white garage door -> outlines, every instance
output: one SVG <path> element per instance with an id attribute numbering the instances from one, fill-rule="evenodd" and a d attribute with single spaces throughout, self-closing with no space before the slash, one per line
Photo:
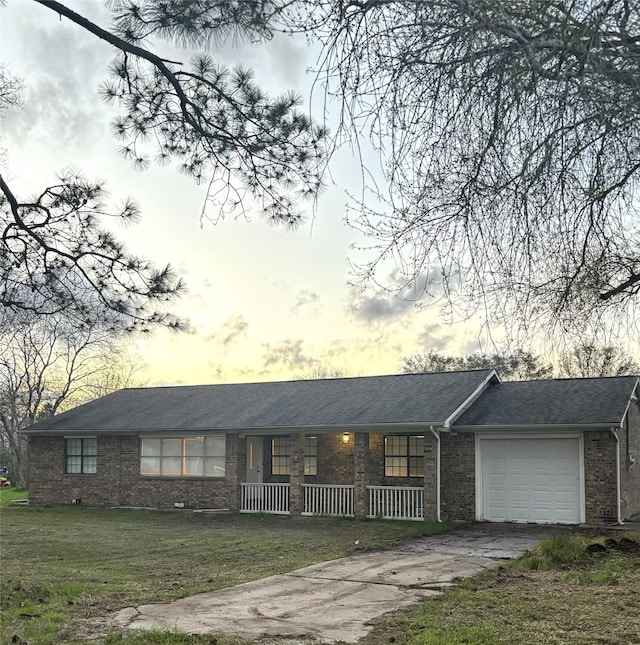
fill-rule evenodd
<path id="1" fill-rule="evenodd" d="M 481 519 L 493 522 L 513 522 L 578 524 L 582 521 L 581 514 L 580 444 L 578 438 L 512 438 L 508 439 L 484 439 L 480 441 L 481 469 Z"/>

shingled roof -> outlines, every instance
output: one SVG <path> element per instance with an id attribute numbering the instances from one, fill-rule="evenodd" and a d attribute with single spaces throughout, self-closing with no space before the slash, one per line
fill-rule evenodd
<path id="1" fill-rule="evenodd" d="M 638 384 L 638 378 L 634 376 L 581 379 L 565 379 L 496 383 L 490 385 L 468 410 L 455 421 L 455 428 L 493 427 L 497 428 L 537 426 L 580 427 L 610 427 L 619 426 L 623 420 L 631 398 Z"/>
<path id="2" fill-rule="evenodd" d="M 297 381 L 124 389 L 33 425 L 24 431 L 28 434 L 46 434 L 101 433 L 225 430 L 273 431 L 298 428 L 337 428 L 376 427 L 445 426 L 475 398 L 489 382 L 498 380 L 493 370 L 468 371 Z"/>

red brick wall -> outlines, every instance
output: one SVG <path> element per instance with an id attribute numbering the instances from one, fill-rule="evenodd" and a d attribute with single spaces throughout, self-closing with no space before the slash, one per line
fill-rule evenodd
<path id="1" fill-rule="evenodd" d="M 384 434 L 371 434 L 369 441 L 369 462 L 368 485 L 375 486 L 381 486 L 385 484 L 384 469 Z"/>
<path id="2" fill-rule="evenodd" d="M 318 477 L 305 477 L 308 483 L 330 484 L 341 485 L 351 485 L 354 481 L 354 451 L 355 443 L 353 433 L 349 434 L 348 442 L 344 442 L 342 433 L 330 434 L 318 435 Z"/>
<path id="3" fill-rule="evenodd" d="M 238 479 L 238 439 L 236 435 L 226 435 L 226 478 L 180 478 L 140 476 L 140 441 L 138 436 L 98 436 L 97 474 L 64 475 L 64 437 L 32 437 L 29 442 L 29 494 L 31 502 L 37 504 L 64 505 L 73 504 L 72 500 L 80 499 L 82 504 L 90 506 L 136 506 L 166 508 L 173 508 L 175 503 L 184 502 L 185 508 L 227 508 L 237 511 L 238 505 L 237 483 Z"/>
<path id="4" fill-rule="evenodd" d="M 475 521 L 476 515 L 475 440 L 475 433 L 441 433 L 441 518 L 446 519 Z"/>
<path id="5" fill-rule="evenodd" d="M 586 508 L 586 523 L 591 524 L 602 524 L 617 522 L 616 452 L 616 442 L 610 431 L 586 431 L 584 435 L 585 504 Z"/>

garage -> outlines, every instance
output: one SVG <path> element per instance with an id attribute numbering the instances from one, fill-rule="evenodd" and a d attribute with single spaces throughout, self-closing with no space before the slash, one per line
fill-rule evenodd
<path id="1" fill-rule="evenodd" d="M 565 524 L 577 524 L 584 521 L 583 482 L 581 463 L 581 441 L 579 436 L 567 437 L 522 437 L 478 438 L 478 519 L 493 522 L 511 522 Z"/>

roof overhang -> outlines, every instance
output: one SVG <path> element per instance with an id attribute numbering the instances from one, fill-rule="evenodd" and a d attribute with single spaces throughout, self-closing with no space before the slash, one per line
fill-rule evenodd
<path id="1" fill-rule="evenodd" d="M 608 430 L 612 428 L 618 428 L 622 427 L 622 422 L 600 422 L 602 423 L 580 424 L 548 424 L 496 425 L 475 425 L 453 426 L 450 430 L 455 431 L 468 432 L 472 431 L 479 432 L 522 431 L 535 431 L 590 430 Z"/>
<path id="2" fill-rule="evenodd" d="M 192 435 L 196 436 L 203 433 L 232 434 L 237 434 L 241 436 L 264 436 L 278 434 L 310 433 L 317 434 L 332 434 L 348 432 L 370 432 L 392 434 L 421 433 L 428 432 L 432 427 L 446 430 L 443 420 L 433 421 L 426 421 L 406 423 L 362 424 L 318 425 L 302 426 L 282 426 L 231 428 L 213 428 L 209 427 L 195 428 L 129 428 L 125 429 L 111 428 L 94 429 L 89 428 L 34 431 L 27 430 L 23 433 L 32 436 L 68 436 L 105 435 L 109 436 L 132 435 L 164 435 L 171 434 Z"/>

